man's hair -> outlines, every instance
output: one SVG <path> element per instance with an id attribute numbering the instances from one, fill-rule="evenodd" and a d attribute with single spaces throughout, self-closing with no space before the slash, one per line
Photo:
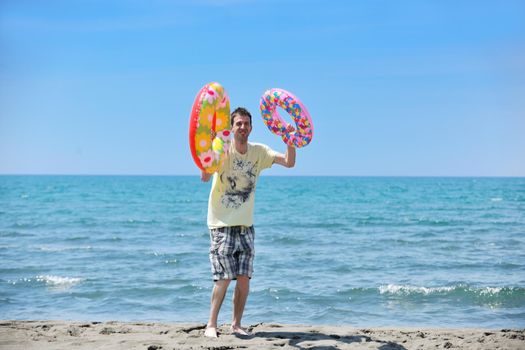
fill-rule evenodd
<path id="1" fill-rule="evenodd" d="M 234 122 L 234 120 L 236 116 L 240 116 L 249 117 L 250 121 L 250 127 L 252 124 L 252 117 L 249 111 L 246 109 L 242 107 L 238 107 L 232 112 L 231 117 L 231 125 L 233 128 Z"/>

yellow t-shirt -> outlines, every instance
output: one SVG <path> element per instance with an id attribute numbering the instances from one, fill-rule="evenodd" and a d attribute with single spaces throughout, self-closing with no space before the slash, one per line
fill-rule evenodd
<path id="1" fill-rule="evenodd" d="M 253 225 L 253 214 L 256 183 L 261 170 L 271 167 L 277 153 L 266 145 L 254 143 L 248 143 L 248 151 L 244 154 L 238 153 L 232 145 L 221 169 L 214 174 L 209 198 L 208 209 L 208 228 L 214 228 L 232 226 L 249 226 Z"/>

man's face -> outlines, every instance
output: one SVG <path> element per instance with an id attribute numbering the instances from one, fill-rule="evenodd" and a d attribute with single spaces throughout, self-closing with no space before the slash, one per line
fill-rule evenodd
<path id="1" fill-rule="evenodd" d="M 237 141 L 244 142 L 242 143 L 247 142 L 249 134 L 251 133 L 252 127 L 250 122 L 250 118 L 247 116 L 246 116 L 239 115 L 235 116 L 233 125 L 232 130 L 234 137 Z"/>

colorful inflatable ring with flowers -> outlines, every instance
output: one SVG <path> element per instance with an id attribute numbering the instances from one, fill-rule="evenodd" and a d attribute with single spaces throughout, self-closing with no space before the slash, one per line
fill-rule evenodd
<path id="1" fill-rule="evenodd" d="M 281 137 L 286 144 L 292 146 L 299 148 L 307 145 L 311 142 L 313 135 L 313 124 L 309 113 L 300 100 L 291 93 L 282 89 L 274 88 L 265 92 L 261 98 L 260 103 L 260 108 L 264 123 L 271 132 Z M 277 107 L 284 109 L 292 118 L 296 125 L 295 131 L 291 132 L 288 131 L 289 124 L 283 120 L 277 111 Z"/>
<path id="2" fill-rule="evenodd" d="M 197 166 L 202 170 L 208 173 L 214 173 L 219 169 L 225 157 L 230 145 L 230 104 L 228 95 L 222 86 L 215 81 L 204 86 L 198 93 L 192 107 L 189 124 L 189 139 L 191 154 Z M 211 135 L 215 133 L 215 140 Z"/>

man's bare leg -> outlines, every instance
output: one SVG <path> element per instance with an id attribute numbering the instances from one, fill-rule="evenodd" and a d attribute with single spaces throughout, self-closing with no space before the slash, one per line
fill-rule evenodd
<path id="1" fill-rule="evenodd" d="M 232 332 L 243 335 L 248 335 L 249 333 L 241 327 L 241 321 L 248 296 L 249 292 L 249 284 L 250 280 L 248 276 L 240 275 L 237 278 L 236 286 L 233 298 L 233 309 Z"/>
<path id="2" fill-rule="evenodd" d="M 220 280 L 215 282 L 211 298 L 210 316 L 205 332 L 205 336 L 210 337 L 217 337 L 217 323 L 218 315 L 227 291 L 229 284 L 231 280 Z"/>

